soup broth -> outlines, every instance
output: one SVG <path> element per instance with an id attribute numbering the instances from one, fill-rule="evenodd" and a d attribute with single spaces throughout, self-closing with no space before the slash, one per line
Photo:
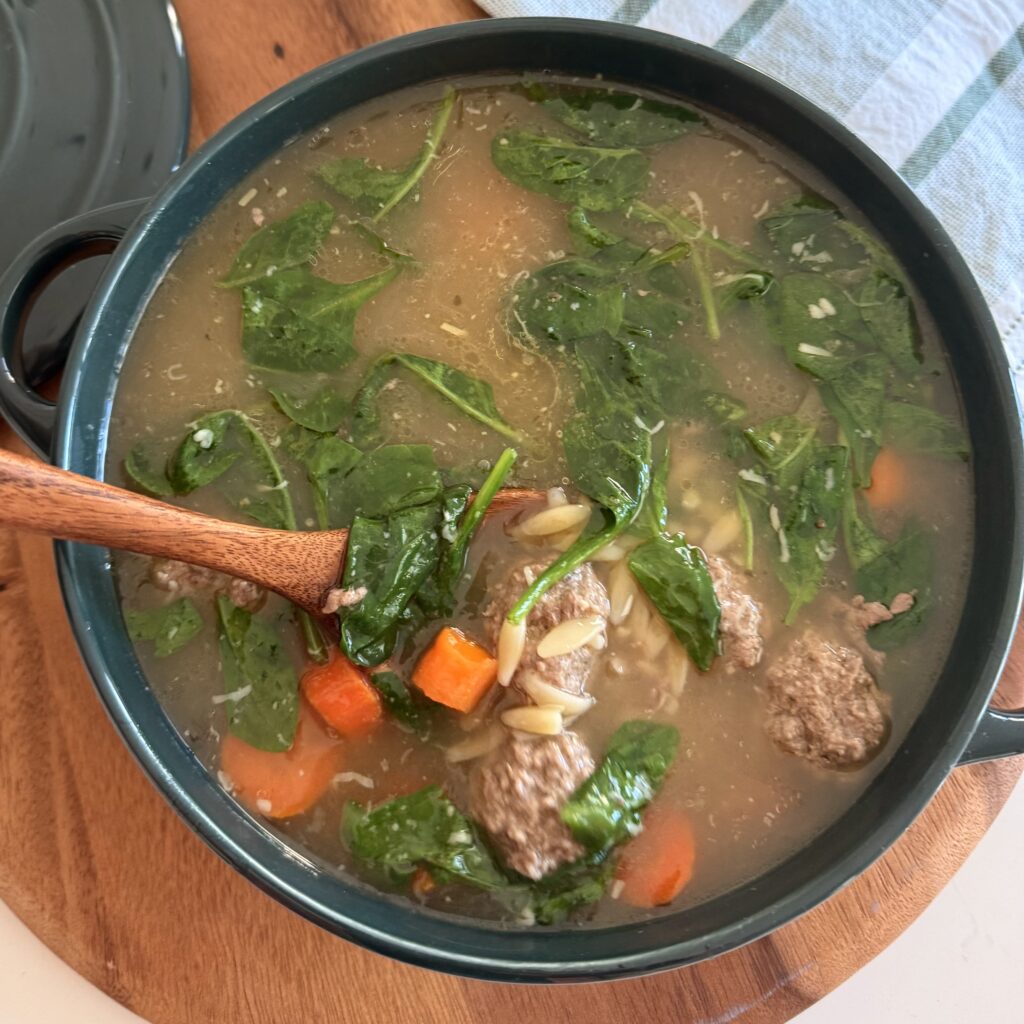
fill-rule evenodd
<path id="1" fill-rule="evenodd" d="M 298 529 L 349 526 L 358 514 L 367 570 L 349 562 L 328 627 L 301 619 L 282 598 L 125 553 L 114 561 L 139 660 L 168 714 L 204 764 L 257 817 L 325 871 L 342 871 L 438 910 L 527 924 L 569 919 L 600 924 L 695 904 L 752 879 L 804 845 L 852 804 L 897 747 L 928 695 L 959 616 L 970 532 L 970 470 L 956 393 L 933 327 L 907 294 L 902 272 L 850 205 L 787 155 L 712 115 L 606 83 L 502 77 L 423 85 L 346 112 L 280 152 L 241 183 L 194 234 L 150 302 L 122 369 L 110 431 L 109 476 L 211 515 Z M 485 518 L 468 546 L 464 570 L 455 551 L 466 488 L 481 489 L 510 447 L 518 455 L 502 485 L 537 489 L 538 502 Z M 555 582 L 518 626 L 507 619 L 532 580 L 603 530 L 566 583 Z M 395 586 L 416 577 L 388 628 L 381 627 L 384 580 L 399 545 L 408 557 Z M 438 512 L 437 473 L 453 508 L 448 522 Z"/>

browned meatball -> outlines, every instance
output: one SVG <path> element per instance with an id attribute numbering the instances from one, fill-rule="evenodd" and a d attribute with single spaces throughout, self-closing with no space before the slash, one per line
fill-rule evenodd
<path id="1" fill-rule="evenodd" d="M 766 689 L 768 718 L 765 730 L 779 748 L 825 768 L 849 768 L 864 764 L 876 753 L 888 735 L 890 698 L 878 688 L 859 654 L 846 647 L 828 642 L 811 630 L 793 641 L 784 656 L 769 669 Z"/>
<path id="2" fill-rule="evenodd" d="M 589 644 L 564 655 L 543 659 L 536 654 L 537 644 L 553 627 L 566 620 L 587 617 L 607 618 L 609 611 L 607 591 L 590 564 L 584 564 L 571 572 L 541 598 L 528 617 L 524 651 L 511 685 L 517 685 L 526 673 L 533 672 L 544 682 L 573 694 L 583 694 L 597 653 Z M 502 622 L 513 604 L 527 588 L 547 567 L 543 564 L 530 564 L 516 569 L 509 576 L 495 596 L 487 611 L 492 642 L 496 645 Z"/>
<path id="3" fill-rule="evenodd" d="M 149 572 L 150 581 L 157 587 L 177 597 L 212 597 L 221 594 L 229 598 L 235 605 L 252 611 L 260 607 L 265 599 L 265 591 L 256 584 L 184 562 L 168 559 L 154 559 Z"/>
<path id="4" fill-rule="evenodd" d="M 575 733 L 567 732 L 554 736 L 527 737 L 511 733 L 504 742 L 473 770 L 470 782 L 470 810 L 472 817 L 486 829 L 507 865 L 524 876 L 536 880 L 562 865 L 575 860 L 584 852 L 560 817 L 560 811 L 571 794 L 594 771 L 594 761 L 586 745 Z"/>
<path id="5" fill-rule="evenodd" d="M 726 672 L 734 672 L 737 668 L 750 669 L 756 666 L 761 660 L 764 644 L 760 631 L 762 618 L 760 606 L 740 585 L 739 576 L 725 560 L 713 556 L 708 558 L 708 565 L 721 610 L 719 629 Z"/>

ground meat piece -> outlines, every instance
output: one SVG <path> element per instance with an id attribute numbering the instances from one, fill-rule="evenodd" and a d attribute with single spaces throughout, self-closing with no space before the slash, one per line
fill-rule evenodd
<path id="1" fill-rule="evenodd" d="M 866 602 L 863 596 L 858 595 L 852 599 L 849 620 L 853 627 L 863 633 L 875 625 L 891 620 L 896 616 L 910 610 L 914 604 L 914 595 L 909 593 L 899 593 L 893 598 L 888 607 L 882 602 L 878 601 Z"/>
<path id="2" fill-rule="evenodd" d="M 725 667 L 727 672 L 734 672 L 737 668 L 750 669 L 756 666 L 761 660 L 764 644 L 760 631 L 761 625 L 761 610 L 759 605 L 740 585 L 739 576 L 724 559 L 713 556 L 708 559 L 709 569 L 721 610 L 719 631 L 722 642 Z"/>
<path id="3" fill-rule="evenodd" d="M 890 698 L 878 688 L 859 654 L 848 648 L 828 642 L 811 630 L 793 641 L 787 653 L 768 670 L 766 692 L 768 707 L 767 733 L 781 749 L 826 768 L 846 768 L 862 765 L 879 749 L 888 734 Z"/>
<path id="4" fill-rule="evenodd" d="M 524 876 L 536 880 L 563 864 L 573 861 L 585 852 L 561 820 L 560 812 L 568 797 L 594 770 L 594 761 L 586 745 L 575 733 L 567 732 L 554 736 L 525 737 L 513 733 L 494 751 L 474 767 L 470 782 L 470 809 L 472 817 L 488 832 L 507 865 Z"/>
<path id="5" fill-rule="evenodd" d="M 898 593 L 888 607 L 881 601 L 868 602 L 860 595 L 854 597 L 849 603 L 835 595 L 830 596 L 830 607 L 848 643 L 860 653 L 869 669 L 874 672 L 880 671 L 885 664 L 886 656 L 884 652 L 875 650 L 870 644 L 866 635 L 873 626 L 889 621 L 913 607 L 915 599 L 912 593 Z"/>
<path id="6" fill-rule="evenodd" d="M 175 596 L 202 597 L 225 595 L 236 605 L 251 611 L 260 607 L 265 599 L 265 591 L 256 584 L 229 576 L 209 569 L 170 559 L 153 559 L 148 577 L 155 586 Z"/>
<path id="7" fill-rule="evenodd" d="M 594 616 L 607 619 L 609 608 L 607 591 L 590 564 L 584 564 L 573 571 L 543 596 L 528 616 L 526 640 L 522 657 L 512 683 L 513 687 L 519 684 L 526 673 L 533 672 L 544 682 L 574 694 L 583 694 L 597 653 L 594 647 L 587 645 L 561 656 L 543 659 L 536 654 L 537 643 L 553 628 L 565 620 Z M 487 609 L 491 640 L 495 647 L 502 623 L 512 605 L 545 568 L 545 564 L 532 564 L 519 567 L 510 574 Z"/>

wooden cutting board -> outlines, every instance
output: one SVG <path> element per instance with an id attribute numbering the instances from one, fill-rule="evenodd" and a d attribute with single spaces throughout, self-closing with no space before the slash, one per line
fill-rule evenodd
<path id="1" fill-rule="evenodd" d="M 822 997 L 882 950 L 925 908 L 980 840 L 1024 768 L 1022 758 L 957 770 L 919 820 L 882 860 L 831 901 L 760 942 L 709 963 L 647 979 L 582 987 L 520 987 L 464 981 L 400 965 L 336 939 L 286 910 L 238 876 L 193 835 L 146 780 L 109 724 L 78 656 L 57 587 L 50 543 L 38 538 L 0 530 L 0 895 L 41 939 L 84 976 L 153 1024 L 327 1024 L 477 1024 L 538 1024 L 566 1020 L 780 1024 Z M 435 24 L 482 15 L 468 0 L 347 0 L 176 0 L 192 64 L 193 146 L 267 92 L 317 64 L 374 41 Z M 1024 704 L 1024 634 L 1021 630 L 1004 683 L 1004 706 Z M 0 444 L 19 447 L 5 428 L 0 428 Z"/>

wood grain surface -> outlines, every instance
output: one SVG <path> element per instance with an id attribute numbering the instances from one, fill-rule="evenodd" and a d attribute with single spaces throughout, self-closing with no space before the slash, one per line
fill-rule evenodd
<path id="1" fill-rule="evenodd" d="M 958 769 L 917 822 L 882 860 L 833 899 L 770 937 L 710 963 L 645 979 L 603 985 L 528 988 L 463 981 L 394 963 L 325 934 L 265 896 L 226 866 L 188 830 L 144 777 L 106 719 L 75 648 L 56 583 L 51 544 L 36 536 L 0 530 L 0 895 L 40 938 L 84 976 L 154 1024 L 327 1024 L 478 1024 L 548 1024 L 552 1021 L 780 1024 L 822 997 L 883 949 L 922 911 L 969 854 L 997 813 L 1024 767 L 1022 758 Z M 193 86 L 193 145 L 269 90 L 333 56 L 400 32 L 481 15 L 468 0 L 287 0 L 176 0 L 191 59 Z M 1024 636 L 1019 632 L 1001 703 L 1019 707 L 1024 693 Z M 21 450 L 8 430 L 0 427 L 0 444 Z"/>

